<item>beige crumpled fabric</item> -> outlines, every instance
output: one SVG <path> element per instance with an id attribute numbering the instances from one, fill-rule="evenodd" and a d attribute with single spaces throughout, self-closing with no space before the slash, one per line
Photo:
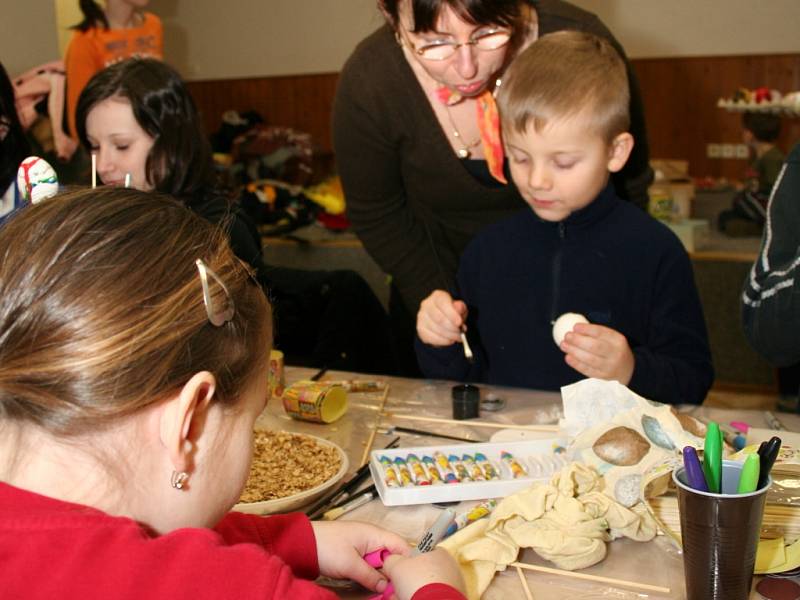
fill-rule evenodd
<path id="1" fill-rule="evenodd" d="M 537 483 L 502 500 L 488 518 L 475 522 L 442 542 L 439 546 L 445 548 L 459 563 L 467 588 L 467 597 L 471 600 L 478 600 L 488 586 L 496 571 L 502 570 L 517 559 L 520 548 L 533 548 L 540 556 L 555 563 L 559 568 L 573 570 L 587 567 L 600 561 L 606 556 L 606 542 L 625 536 L 637 541 L 648 541 L 656 535 L 656 524 L 641 504 L 627 509 L 602 492 L 604 480 L 594 469 L 578 463 L 570 463 L 548 483 Z"/>

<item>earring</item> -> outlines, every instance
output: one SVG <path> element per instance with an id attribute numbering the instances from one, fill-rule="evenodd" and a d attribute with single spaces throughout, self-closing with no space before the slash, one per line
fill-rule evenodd
<path id="1" fill-rule="evenodd" d="M 182 472 L 173 471 L 172 473 L 170 482 L 172 487 L 179 490 L 183 489 L 189 479 L 189 475 L 185 472 L 181 471 Z"/>

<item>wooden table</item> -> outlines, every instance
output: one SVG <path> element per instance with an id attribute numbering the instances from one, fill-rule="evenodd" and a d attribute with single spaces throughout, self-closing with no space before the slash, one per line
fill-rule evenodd
<path id="1" fill-rule="evenodd" d="M 657 536 L 652 542 L 641 543 L 622 538 L 607 545 L 608 554 L 603 561 L 580 572 L 671 588 L 671 593 L 645 595 L 633 590 L 532 572 L 525 574 L 535 600 L 558 600 L 570 597 L 632 600 L 645 597 L 684 599 L 682 556 L 665 536 Z M 259 419 L 258 426 L 317 435 L 339 444 L 348 454 L 351 472 L 358 468 L 372 429 L 377 424 L 381 394 L 354 393 L 349 395 L 349 410 L 341 420 L 329 425 L 296 421 L 285 415 L 280 401 L 272 401 Z M 328 372 L 323 380 L 358 379 L 389 381 L 390 389 L 385 408 L 389 412 L 451 418 L 451 383 L 389 377 L 379 377 L 339 372 Z M 507 401 L 503 411 L 482 414 L 480 419 L 500 423 L 554 423 L 560 415 L 561 399 L 559 393 L 481 386 L 484 393 L 491 391 Z M 386 507 L 378 500 L 373 501 L 343 516 L 342 520 L 358 520 L 376 523 L 401 535 L 411 541 L 417 540 L 436 517 L 440 509 L 430 505 Z M 392 423 L 486 442 L 494 431 L 469 425 L 468 421 L 455 425 L 444 425 L 383 420 L 384 427 Z M 525 598 L 517 573 L 510 569 L 496 575 L 483 600 Z M 739 419 L 757 427 L 767 427 L 761 411 L 734 411 L 699 407 L 692 410 L 698 415 L 724 422 Z M 453 442 L 438 438 L 408 434 L 387 434 L 385 430 L 374 437 L 373 449 L 383 448 L 390 440 L 399 435 L 401 447 L 439 445 Z M 286 367 L 286 384 L 309 377 L 315 372 L 311 369 Z M 800 416 L 780 413 L 779 417 L 787 428 L 794 431 L 800 430 Z M 531 550 L 522 550 L 520 561 L 552 567 Z M 369 594 L 349 587 L 335 590 L 345 598 L 368 598 Z M 761 597 L 753 591 L 752 599 Z"/>

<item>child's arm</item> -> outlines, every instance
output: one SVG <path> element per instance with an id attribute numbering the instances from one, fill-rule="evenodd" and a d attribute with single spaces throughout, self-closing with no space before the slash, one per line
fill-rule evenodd
<path id="1" fill-rule="evenodd" d="M 577 324 L 562 344 L 568 364 L 586 376 L 617 380 L 638 394 L 651 400 L 671 404 L 688 403 L 697 404 L 702 402 L 713 380 L 713 370 L 702 308 L 694 281 L 691 263 L 687 254 L 676 238 L 669 236 L 651 279 L 640 282 L 651 290 L 646 305 L 630 307 L 630 315 L 618 315 L 618 321 L 624 323 L 626 319 L 641 319 L 642 323 L 637 339 L 628 339 L 620 332 L 610 328 L 591 324 Z"/>
<path id="2" fill-rule="evenodd" d="M 315 535 L 311 523 L 305 515 L 298 513 L 271 516 L 267 518 L 235 512 L 231 512 L 214 528 L 228 544 L 250 543 L 259 545 L 278 557 L 291 568 L 295 576 L 312 580 L 319 576 L 320 572 L 317 554 L 315 550 Z"/>
<path id="3" fill-rule="evenodd" d="M 417 317 L 417 336 L 415 347 L 418 363 L 423 374 L 428 378 L 460 381 L 475 380 L 479 377 L 478 372 L 479 367 L 466 359 L 461 338 L 462 327 L 466 327 L 467 306 L 462 300 L 453 300 L 449 293 L 442 290 L 436 290 L 422 302 Z M 476 345 L 470 349 L 479 354 L 481 350 Z M 478 356 L 474 361 L 481 362 Z"/>
<path id="4" fill-rule="evenodd" d="M 800 360 L 800 345 L 797 334 L 797 324 L 800 319 L 800 204 L 800 145 L 796 145 L 789 155 L 772 191 L 767 212 L 767 220 L 761 250 L 745 284 L 742 296 L 742 316 L 745 334 L 755 349 L 772 363 L 779 366 L 790 365 Z"/>

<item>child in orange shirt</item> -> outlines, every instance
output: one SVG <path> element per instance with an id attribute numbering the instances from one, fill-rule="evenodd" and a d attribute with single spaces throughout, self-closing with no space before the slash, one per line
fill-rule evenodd
<path id="1" fill-rule="evenodd" d="M 65 60 L 67 83 L 67 113 L 70 135 L 77 140 L 75 113 L 78 97 L 92 76 L 107 66 L 133 56 L 163 59 L 163 33 L 161 20 L 153 13 L 142 11 L 150 0 L 106 0 L 105 11 L 93 0 L 80 0 L 80 7 L 85 19 L 74 27 L 75 31 L 67 49 Z"/>

